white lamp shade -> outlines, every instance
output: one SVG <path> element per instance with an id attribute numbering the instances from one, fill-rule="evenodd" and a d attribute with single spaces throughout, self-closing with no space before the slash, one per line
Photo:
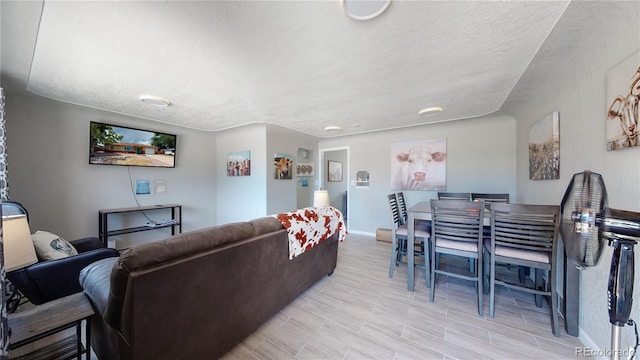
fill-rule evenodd
<path id="1" fill-rule="evenodd" d="M 31 234 L 26 215 L 18 215 L 14 216 L 2 217 L 3 252 L 4 254 L 4 265 L 7 272 L 22 268 L 35 263 L 38 261 L 32 239 Z"/>
<path id="2" fill-rule="evenodd" d="M 330 206 L 330 204 L 329 195 L 327 190 L 318 190 L 314 192 L 314 197 L 313 206 L 316 207 L 326 206 Z"/>

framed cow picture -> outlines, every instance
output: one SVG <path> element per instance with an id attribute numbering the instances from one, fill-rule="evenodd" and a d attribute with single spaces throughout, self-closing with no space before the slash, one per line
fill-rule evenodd
<path id="1" fill-rule="evenodd" d="M 640 129 L 638 108 L 640 107 L 640 52 L 634 54 L 611 70 L 607 74 L 606 100 L 607 102 L 606 125 L 607 147 L 608 151 L 640 146 L 640 135 Z"/>
<path id="2" fill-rule="evenodd" d="M 391 144 L 391 188 L 401 190 L 431 190 L 435 191 L 446 190 L 446 138 L 408 142 L 404 142 Z"/>
<path id="3" fill-rule="evenodd" d="M 284 154 L 280 154 L 276 153 L 274 156 L 274 179 L 292 179 L 292 169 L 293 161 L 291 155 Z"/>

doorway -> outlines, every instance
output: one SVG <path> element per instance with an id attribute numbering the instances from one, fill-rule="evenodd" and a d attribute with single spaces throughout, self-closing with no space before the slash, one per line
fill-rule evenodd
<path id="1" fill-rule="evenodd" d="M 319 189 L 326 189 L 329 193 L 330 205 L 341 211 L 348 228 L 349 208 L 349 192 L 348 192 L 350 181 L 349 147 L 339 147 L 333 148 L 319 149 Z"/>

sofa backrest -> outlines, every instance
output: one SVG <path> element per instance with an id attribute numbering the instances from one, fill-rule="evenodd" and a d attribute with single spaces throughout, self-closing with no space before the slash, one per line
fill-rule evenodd
<path id="1" fill-rule="evenodd" d="M 209 252 L 243 240 L 278 231 L 286 231 L 277 219 L 273 217 L 264 217 L 245 222 L 232 223 L 179 234 L 164 240 L 145 244 L 127 250 L 116 263 L 111 274 L 111 286 L 108 304 L 105 310 L 105 321 L 115 328 L 120 328 L 124 301 L 127 294 L 127 288 L 130 284 L 130 275 L 134 272 L 140 273 L 149 270 L 194 257 L 200 256 Z"/>

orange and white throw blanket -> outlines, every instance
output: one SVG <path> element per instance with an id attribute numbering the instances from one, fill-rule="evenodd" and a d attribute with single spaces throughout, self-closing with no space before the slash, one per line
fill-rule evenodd
<path id="1" fill-rule="evenodd" d="M 296 210 L 295 212 L 282 213 L 274 215 L 282 224 L 288 232 L 289 242 L 289 258 L 292 259 L 307 250 L 312 248 L 332 236 L 334 233 L 339 232 L 339 241 L 341 242 L 346 238 L 347 232 L 342 213 L 334 207 L 327 206 L 321 207 L 310 207 Z"/>

